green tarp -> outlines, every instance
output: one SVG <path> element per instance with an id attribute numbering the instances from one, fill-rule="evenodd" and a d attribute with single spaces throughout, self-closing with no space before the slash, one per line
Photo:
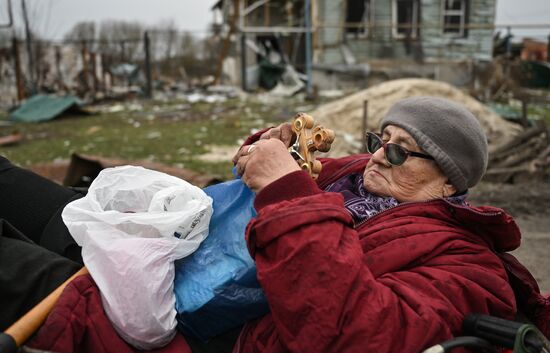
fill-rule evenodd
<path id="1" fill-rule="evenodd" d="M 521 61 L 521 67 L 523 72 L 522 83 L 523 86 L 531 88 L 550 88 L 550 63 L 543 62 L 527 61 Z"/>
<path id="2" fill-rule="evenodd" d="M 270 90 L 275 87 L 285 71 L 285 65 L 281 64 L 271 64 L 267 59 L 263 59 L 259 62 L 260 74 L 259 81 L 259 85 L 264 88 Z"/>
<path id="3" fill-rule="evenodd" d="M 10 115 L 10 120 L 20 122 L 38 122 L 50 120 L 59 116 L 65 112 L 70 111 L 77 113 L 84 113 L 80 108 L 82 102 L 77 97 L 71 96 L 60 97 L 51 95 L 35 95 L 29 99 Z"/>

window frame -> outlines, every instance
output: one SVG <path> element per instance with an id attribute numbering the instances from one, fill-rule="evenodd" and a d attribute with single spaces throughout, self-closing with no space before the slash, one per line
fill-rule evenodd
<path id="1" fill-rule="evenodd" d="M 467 34 L 466 27 L 468 12 L 468 0 L 450 0 L 453 1 L 459 1 L 461 4 L 461 10 L 447 10 L 446 6 L 449 0 L 442 0 L 441 5 L 441 25 L 442 29 L 441 31 L 444 36 L 455 38 L 465 38 Z M 445 18 L 450 16 L 460 16 L 460 24 L 458 32 L 446 32 L 447 28 L 446 29 Z M 450 28 L 451 30 L 454 28 Z"/>
<path id="2" fill-rule="evenodd" d="M 412 21 L 411 34 L 410 38 L 415 39 L 419 36 L 420 8 L 420 0 L 392 0 L 392 32 L 393 38 L 400 39 L 404 39 L 407 37 L 406 34 L 399 33 L 398 13 L 397 12 L 398 2 L 403 1 L 408 1 L 412 2 L 413 7 L 412 12 Z"/>
<path id="3" fill-rule="evenodd" d="M 374 6 L 375 0 L 362 0 L 365 5 L 365 10 L 363 14 L 363 18 L 361 22 L 355 22 L 357 23 L 361 23 L 366 26 L 358 29 L 361 30 L 356 33 L 348 32 L 349 27 L 345 27 L 344 34 L 345 39 L 361 39 L 370 38 L 372 34 L 372 25 L 374 22 Z M 348 5 L 350 0 L 346 0 L 346 18 L 348 13 Z M 346 24 L 351 23 L 346 21 Z"/>

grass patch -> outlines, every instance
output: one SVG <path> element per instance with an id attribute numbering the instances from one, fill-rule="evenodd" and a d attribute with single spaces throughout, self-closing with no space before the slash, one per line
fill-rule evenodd
<path id="1" fill-rule="evenodd" d="M 490 103 L 489 106 L 494 109 L 497 113 L 506 118 L 510 118 L 518 122 L 522 115 L 522 106 L 520 101 L 512 101 L 508 104 L 496 103 Z M 532 120 L 541 120 L 545 121 L 550 126 L 550 104 L 546 103 L 540 103 L 534 104 L 528 104 L 527 112 L 528 118 Z"/>
<path id="2" fill-rule="evenodd" d="M 72 153 L 78 153 L 125 159 L 146 159 L 174 166 L 191 169 L 201 173 L 230 177 L 231 162 L 212 163 L 201 161 L 197 156 L 209 152 L 206 146 L 217 145 L 234 145 L 236 149 L 244 138 L 257 129 L 279 124 L 283 114 L 288 121 L 294 113 L 293 109 L 298 103 L 286 102 L 284 107 L 256 102 L 245 102 L 238 100 L 229 100 L 222 103 L 197 103 L 191 104 L 180 101 L 166 103 L 153 101 L 129 103 L 116 109 L 109 107 L 90 107 L 98 113 L 87 116 L 68 116 L 37 124 L 17 123 L 7 127 L 0 127 L 0 136 L 17 130 L 25 135 L 24 140 L 18 145 L 10 147 L 0 147 L 0 153 L 15 163 L 24 167 L 37 163 L 50 162 L 59 159 L 68 159 Z M 7 119 L 7 114 L 3 114 L 3 119 Z"/>
<path id="3" fill-rule="evenodd" d="M 539 104 L 541 105 L 536 105 L 528 106 L 528 115 L 530 118 L 544 120 L 550 127 L 550 104 Z"/>

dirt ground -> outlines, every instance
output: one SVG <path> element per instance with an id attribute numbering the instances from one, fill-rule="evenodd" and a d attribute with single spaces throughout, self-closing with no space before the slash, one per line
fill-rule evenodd
<path id="1" fill-rule="evenodd" d="M 501 207 L 514 217 L 522 232 L 522 245 L 512 253 L 529 269 L 538 282 L 542 292 L 546 293 L 550 292 L 550 180 L 510 185 L 512 184 L 500 184 L 483 182 L 471 190 L 470 200 L 473 205 L 487 205 Z"/>

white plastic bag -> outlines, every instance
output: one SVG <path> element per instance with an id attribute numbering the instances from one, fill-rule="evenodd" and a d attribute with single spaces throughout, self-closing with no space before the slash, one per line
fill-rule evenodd
<path id="1" fill-rule="evenodd" d="M 176 324 L 175 296 L 173 292 L 174 274 L 174 261 L 190 254 L 195 251 L 208 234 L 208 227 L 212 211 L 212 200 L 201 189 L 173 176 L 139 167 L 125 166 L 103 170 L 93 182 L 86 196 L 67 205 L 63 211 L 62 217 L 72 236 L 81 247 L 84 262 L 100 290 L 104 308 L 115 329 L 125 341 L 140 349 L 152 349 L 168 344 L 175 334 Z"/>

